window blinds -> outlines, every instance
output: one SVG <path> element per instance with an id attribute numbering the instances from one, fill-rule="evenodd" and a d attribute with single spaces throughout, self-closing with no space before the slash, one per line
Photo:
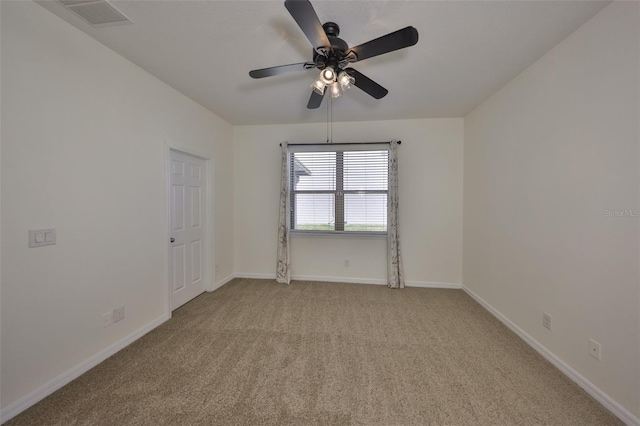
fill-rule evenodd
<path id="1" fill-rule="evenodd" d="M 316 232 L 356 232 L 383 233 L 387 231 L 388 154 L 388 148 L 377 145 L 358 144 L 358 146 L 351 145 L 301 146 L 292 147 L 290 154 L 290 193 L 291 229 L 295 231 Z"/>

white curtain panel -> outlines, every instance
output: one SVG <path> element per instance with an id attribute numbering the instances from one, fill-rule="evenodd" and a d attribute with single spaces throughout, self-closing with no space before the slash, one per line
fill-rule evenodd
<path id="1" fill-rule="evenodd" d="M 398 229 L 398 172 L 397 149 L 397 141 L 392 141 L 390 145 L 389 152 L 388 212 L 388 245 L 387 262 L 388 284 L 389 288 L 404 288 L 405 286 L 400 246 L 400 239 Z"/>
<path id="2" fill-rule="evenodd" d="M 290 258 L 289 240 L 288 215 L 288 208 L 289 190 L 288 179 L 289 175 L 288 170 L 288 151 L 287 142 L 281 143 L 281 176 L 280 197 L 278 237 L 276 281 L 280 283 L 289 284 L 291 279 Z"/>

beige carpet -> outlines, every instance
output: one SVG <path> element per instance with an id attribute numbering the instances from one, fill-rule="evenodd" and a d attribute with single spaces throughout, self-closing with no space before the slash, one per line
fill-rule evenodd
<path id="1" fill-rule="evenodd" d="M 213 293 L 206 293 L 174 312 L 172 319 L 9 422 L 10 425 L 128 425 L 188 424 L 219 425 L 308 425 L 312 424 L 409 425 L 614 425 L 619 421 L 482 308 L 461 290 L 419 289 L 390 290 L 383 286 L 310 282 L 294 282 L 288 287 L 268 280 L 237 279 Z"/>

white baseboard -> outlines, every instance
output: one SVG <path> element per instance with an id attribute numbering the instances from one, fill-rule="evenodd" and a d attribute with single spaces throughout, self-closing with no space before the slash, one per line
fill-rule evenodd
<path id="1" fill-rule="evenodd" d="M 115 343 L 73 367 L 42 386 L 4 408 L 0 412 L 0 424 L 4 423 L 51 394 L 97 365 L 166 321 L 171 318 L 170 314 L 164 314 L 164 315 L 142 327 Z"/>
<path id="2" fill-rule="evenodd" d="M 600 389 L 558 357 L 516 325 L 505 316 L 463 284 L 462 289 L 488 311 L 529 345 L 563 373 L 572 380 L 627 425 L 632 426 L 640 426 L 640 419 L 634 415 Z"/>
<path id="3" fill-rule="evenodd" d="M 363 284 L 386 285 L 387 283 L 386 279 L 356 278 L 352 278 L 329 276 L 301 275 L 292 275 L 292 280 L 307 281 L 334 282 L 338 282 L 358 284 Z M 430 282 L 414 281 L 405 281 L 405 285 L 408 287 L 433 288 L 456 289 L 461 289 L 463 285 L 456 283 Z M 238 273 L 233 276 L 237 278 L 264 279 L 270 279 L 275 280 L 275 274 L 261 273 Z"/>
<path id="4" fill-rule="evenodd" d="M 431 288 L 450 289 L 462 289 L 462 284 L 456 283 L 432 282 L 410 281 L 405 281 L 405 286 L 408 287 Z"/>
<path id="5" fill-rule="evenodd" d="M 354 278 L 327 276 L 303 275 L 292 275 L 292 280 L 305 281 L 333 282 L 345 283 L 360 284 L 386 285 L 387 281 L 383 279 L 376 279 Z"/>
<path id="6" fill-rule="evenodd" d="M 274 273 L 237 273 L 232 276 L 235 278 L 259 279 L 268 279 L 275 280 L 276 278 L 276 274 Z"/>
<path id="7" fill-rule="evenodd" d="M 216 290 L 229 282 L 235 278 L 235 276 L 236 275 L 232 274 L 227 277 L 214 284 L 212 289 L 207 291 L 212 292 Z"/>

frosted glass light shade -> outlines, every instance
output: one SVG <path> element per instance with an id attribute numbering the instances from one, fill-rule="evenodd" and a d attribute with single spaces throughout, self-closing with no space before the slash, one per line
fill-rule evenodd
<path id="1" fill-rule="evenodd" d="M 355 82 L 355 78 L 344 71 L 342 71 L 339 75 L 337 80 L 343 90 L 346 90 L 350 88 Z"/>
<path id="2" fill-rule="evenodd" d="M 336 81 L 335 83 L 331 84 L 330 89 L 330 94 L 332 98 L 334 98 L 338 97 L 342 94 L 342 90 L 340 84 L 339 85 Z"/>
<path id="3" fill-rule="evenodd" d="M 334 82 L 336 77 L 335 70 L 334 72 L 333 68 L 328 67 L 323 70 L 322 70 L 320 74 L 320 79 L 326 84 L 324 85 L 328 85 Z"/>
<path id="4" fill-rule="evenodd" d="M 326 84 L 319 78 L 320 79 L 315 80 L 313 84 L 311 86 L 316 93 L 320 95 L 323 95 Z"/>

